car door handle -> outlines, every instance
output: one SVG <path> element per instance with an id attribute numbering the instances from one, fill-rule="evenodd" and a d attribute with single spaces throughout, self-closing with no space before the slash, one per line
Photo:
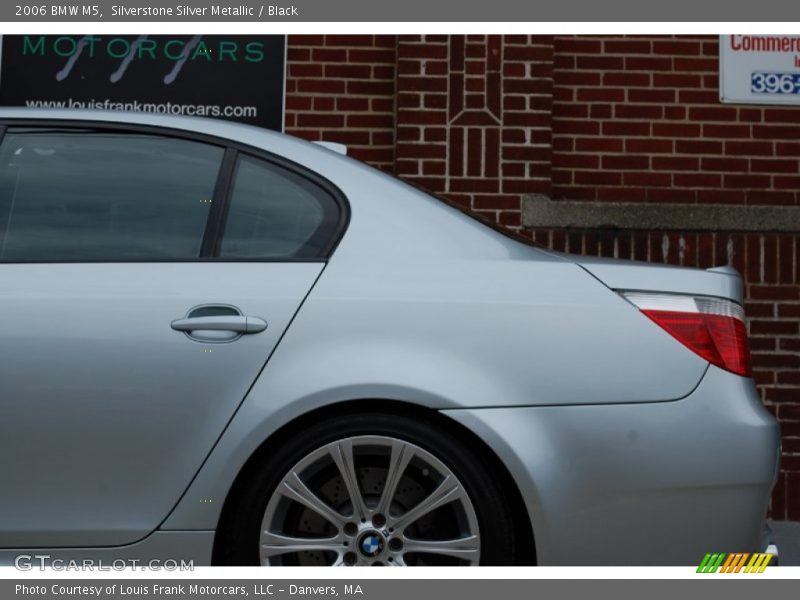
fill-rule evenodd
<path id="1" fill-rule="evenodd" d="M 251 316 L 221 316 L 189 317 L 175 320 L 170 323 L 173 330 L 186 332 L 199 331 L 229 331 L 241 334 L 249 334 L 258 333 L 267 329 L 267 322 L 260 318 Z"/>

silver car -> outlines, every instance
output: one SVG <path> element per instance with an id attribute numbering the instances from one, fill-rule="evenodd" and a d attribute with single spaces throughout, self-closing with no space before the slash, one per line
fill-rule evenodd
<path id="1" fill-rule="evenodd" d="M 778 426 L 760 402 L 750 374 L 740 275 L 728 267 L 699 270 L 557 254 L 514 240 L 458 210 L 330 148 L 264 130 L 220 121 L 122 113 L 3 109 L 0 161 L 0 559 L 7 564 L 22 554 L 67 559 L 195 560 L 195 564 L 294 565 L 697 564 L 706 552 L 748 552 L 765 550 L 764 517 L 779 458 Z"/>

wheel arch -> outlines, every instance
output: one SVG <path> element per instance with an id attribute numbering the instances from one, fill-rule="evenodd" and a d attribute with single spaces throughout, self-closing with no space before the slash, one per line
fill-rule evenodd
<path id="1" fill-rule="evenodd" d="M 286 423 L 263 441 L 245 462 L 231 485 L 223 504 L 215 533 L 211 564 L 223 564 L 222 538 L 229 527 L 232 516 L 245 484 L 266 455 L 284 440 L 290 437 L 297 430 L 333 415 L 375 413 L 423 418 L 443 428 L 463 444 L 478 451 L 479 456 L 486 461 L 491 470 L 498 478 L 498 482 L 507 495 L 510 505 L 515 531 L 519 533 L 518 546 L 515 552 L 515 563 L 521 565 L 536 565 L 535 539 L 532 524 L 519 488 L 505 464 L 485 441 L 465 426 L 436 410 L 404 401 L 377 399 L 359 399 L 340 402 L 324 406 L 305 413 Z"/>

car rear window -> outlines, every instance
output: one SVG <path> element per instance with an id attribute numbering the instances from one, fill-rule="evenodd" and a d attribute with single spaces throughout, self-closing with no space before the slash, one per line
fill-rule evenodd
<path id="1" fill-rule="evenodd" d="M 279 166 L 244 154 L 239 160 L 234 178 L 219 254 L 221 258 L 261 259 L 278 259 L 286 257 L 308 258 L 322 255 L 337 230 L 339 211 L 335 201 L 330 194 L 309 180 Z"/>

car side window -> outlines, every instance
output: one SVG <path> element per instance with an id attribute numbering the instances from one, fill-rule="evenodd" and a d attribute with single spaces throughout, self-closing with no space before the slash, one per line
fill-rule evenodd
<path id="1" fill-rule="evenodd" d="M 326 191 L 311 181 L 283 167 L 245 155 L 240 158 L 237 166 L 218 256 L 225 258 L 262 259 L 315 258 L 323 257 L 334 235 L 338 222 L 339 209 L 333 197 Z"/>
<path id="2" fill-rule="evenodd" d="M 215 187 L 225 148 L 203 143 L 155 135 L 84 130 L 13 128 L 7 131 L 0 146 L 0 261 L 82 261 L 86 262 L 191 259 L 199 256 Z"/>

